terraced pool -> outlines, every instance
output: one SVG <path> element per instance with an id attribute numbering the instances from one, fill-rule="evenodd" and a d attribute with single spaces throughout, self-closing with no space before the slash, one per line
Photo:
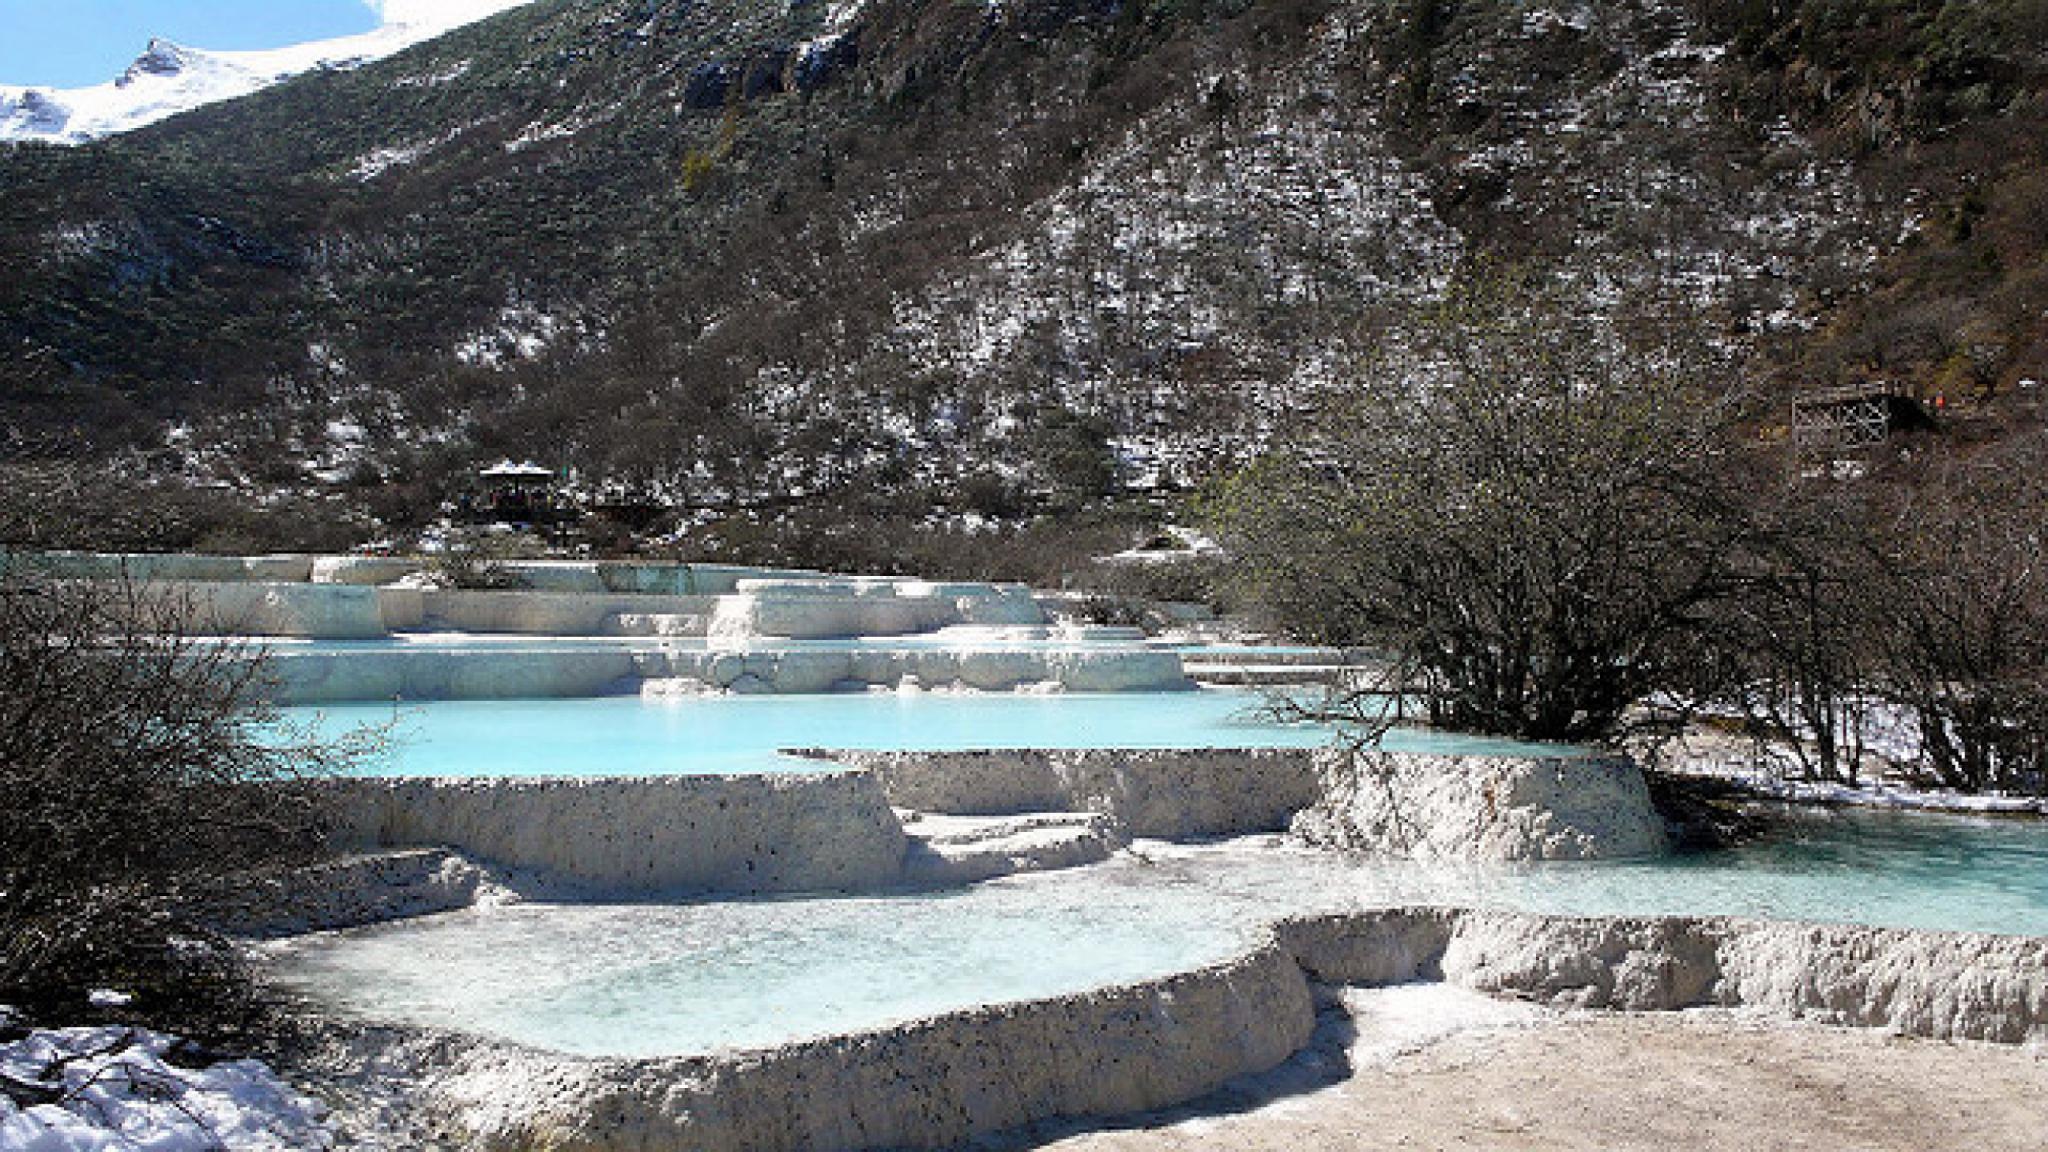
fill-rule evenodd
<path id="1" fill-rule="evenodd" d="M 849 1031 L 970 1005 L 1042 997 L 1192 968 L 1243 948 L 1267 922 L 1290 914 L 1409 904 L 1466 905 L 1563 914 L 1733 915 L 2048 936 L 2048 823 L 1848 812 L 1800 817 L 1764 841 L 1738 850 L 1647 862 L 1453 868 L 1348 860 L 1267 840 L 1204 845 L 1140 844 L 1136 851 L 1082 870 L 1011 877 L 957 891 L 872 897 L 716 901 L 681 905 L 513 905 L 299 939 L 270 949 L 284 981 L 334 1005 L 368 1016 L 467 1029 L 547 1048 L 605 1055 L 681 1054 Z"/>
<path id="2" fill-rule="evenodd" d="M 1046 694 L 887 692 L 785 696 L 610 697 L 511 701 L 439 701 L 416 704 L 350 704 L 284 709 L 285 720 L 332 733 L 365 724 L 391 724 L 390 750 L 364 767 L 366 774 L 397 776 L 579 776 L 814 771 L 820 762 L 780 756 L 779 749 L 815 747 L 862 749 L 955 750 L 982 748 L 1243 748 L 1316 746 L 1331 740 L 1334 729 L 1319 725 L 1281 723 L 1261 715 L 1264 697 L 1250 691 L 1199 691 Z M 1558 754 L 1569 750 L 1436 733 L 1402 731 L 1388 736 L 1391 749 L 1449 754 Z"/>

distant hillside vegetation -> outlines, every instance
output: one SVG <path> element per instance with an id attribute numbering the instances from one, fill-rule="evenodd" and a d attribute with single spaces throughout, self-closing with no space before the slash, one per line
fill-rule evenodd
<path id="1" fill-rule="evenodd" d="M 1650 0 L 1542 5 L 1445 0 L 1027 0 L 996 5 L 909 0 L 542 0 L 377 64 L 315 75 L 91 146 L 0 149 L 0 453 L 12 467 L 111 460 L 97 482 L 138 502 L 177 491 L 179 516 L 134 532 L 177 544 L 265 543 L 201 506 L 271 509 L 277 545 L 402 533 L 434 518 L 477 463 L 510 455 L 573 471 L 586 491 L 712 524 L 890 517 L 971 525 L 1083 512 L 1118 492 L 1183 489 L 1248 456 L 1300 401 L 1399 338 L 1407 310 L 1465 261 L 1501 259 L 1544 269 L 1612 318 L 1682 312 L 1708 336 L 1752 348 L 1772 390 L 1881 378 L 1961 409 L 2023 402 L 2048 371 L 2048 0 Z"/>

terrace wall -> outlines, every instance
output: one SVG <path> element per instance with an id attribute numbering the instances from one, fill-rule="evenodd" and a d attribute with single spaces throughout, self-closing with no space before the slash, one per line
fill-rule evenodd
<path id="1" fill-rule="evenodd" d="M 611 893 L 647 894 L 692 891 L 735 893 L 876 889 L 899 881 L 906 844 L 902 828 L 873 777 L 851 772 L 795 775 L 679 776 L 627 779 L 353 779 L 328 782 L 343 843 L 370 848 L 446 846 L 506 868 L 543 872 L 549 880 Z"/>
<path id="2" fill-rule="evenodd" d="M 1270 1070 L 1307 1045 L 1315 1024 L 1311 982 L 1362 985 L 1431 980 L 1568 1007 L 1658 1011 L 1715 1004 L 1928 1037 L 2023 1043 L 2048 1040 L 2048 940 L 1717 919 L 1586 919 L 1432 908 L 1401 908 L 1291 920 L 1241 956 L 1179 975 L 1019 1004 L 980 1007 L 854 1034 L 751 1051 L 667 1059 L 583 1059 L 475 1041 L 430 1083 L 439 1101 L 486 1148 L 835 1150 L 956 1147 L 1058 1117 L 1112 1117 L 1186 1103 L 1239 1076 Z"/>

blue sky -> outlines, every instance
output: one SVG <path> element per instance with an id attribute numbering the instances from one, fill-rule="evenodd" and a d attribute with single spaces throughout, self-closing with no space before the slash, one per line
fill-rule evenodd
<path id="1" fill-rule="evenodd" d="M 141 50 L 153 34 L 193 46 L 216 49 L 268 48 L 368 31 L 381 23 L 370 0 L 0 0 L 0 83 L 60 87 L 86 86 L 114 79 Z"/>

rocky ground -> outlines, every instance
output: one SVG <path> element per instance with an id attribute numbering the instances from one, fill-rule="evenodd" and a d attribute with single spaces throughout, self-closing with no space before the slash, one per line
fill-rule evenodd
<path id="1" fill-rule="evenodd" d="M 1092 1131 L 1040 1131 L 1029 1146 L 1062 1152 L 1144 1152 L 1183 1149 L 1254 1152 L 1309 1149 L 1581 1149 L 1605 1152 L 1682 1148 L 1713 1152 L 1791 1149 L 1912 1150 L 1968 1148 L 1982 1152 L 2038 1152 L 2048 1140 L 2048 1050 L 1906 1039 L 1883 1033 L 1762 1020 L 1720 1010 L 1665 1014 L 1556 1014 L 1432 986 L 1344 993 L 1353 1020 L 1328 1011 L 1315 1048 L 1275 1074 L 1233 1087 L 1197 1107 L 1137 1118 Z"/>

